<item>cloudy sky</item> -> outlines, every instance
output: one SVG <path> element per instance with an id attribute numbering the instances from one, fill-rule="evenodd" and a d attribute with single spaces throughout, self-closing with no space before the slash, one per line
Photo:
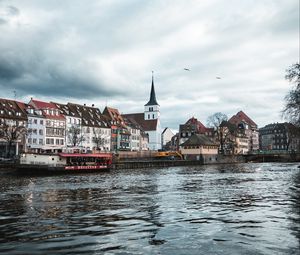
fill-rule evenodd
<path id="1" fill-rule="evenodd" d="M 87 1 L 73 0 L 0 0 L 0 97 L 13 98 L 27 102 L 33 97 L 40 100 L 94 104 L 102 110 L 107 105 L 118 108 L 122 113 L 142 112 L 144 104 L 149 100 L 151 73 L 153 69 L 157 99 L 161 107 L 162 125 L 177 129 L 179 124 L 194 116 L 206 124 L 207 117 L 216 112 L 222 112 L 230 116 L 243 109 L 260 127 L 272 122 L 282 121 L 280 112 L 283 107 L 283 99 L 291 86 L 284 78 L 286 68 L 299 60 L 299 0 L 138 0 L 91 0 Z"/>

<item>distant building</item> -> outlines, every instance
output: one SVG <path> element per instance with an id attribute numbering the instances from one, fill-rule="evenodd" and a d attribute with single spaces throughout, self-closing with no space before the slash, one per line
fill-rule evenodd
<path id="1" fill-rule="evenodd" d="M 118 150 L 127 151 L 131 150 L 130 143 L 130 131 L 127 127 L 123 118 L 118 109 L 113 108 L 109 107 L 105 107 L 104 112 L 103 110 L 103 115 L 105 115 L 109 122 L 111 127 L 111 150 L 117 152 Z"/>
<path id="2" fill-rule="evenodd" d="M 164 150 L 167 144 L 168 143 L 173 139 L 171 138 L 175 135 L 174 134 L 170 128 L 167 127 L 163 130 L 162 135 L 162 147 Z"/>
<path id="3" fill-rule="evenodd" d="M 214 129 L 205 127 L 201 122 L 196 119 L 198 118 L 191 117 L 185 124 L 181 124 L 179 127 L 179 144 L 181 144 L 188 140 L 189 138 L 195 134 L 204 134 L 210 137 L 214 136 L 213 135 L 213 130 Z"/>
<path id="4" fill-rule="evenodd" d="M 249 153 L 256 152 L 259 150 L 259 136 L 257 124 L 248 116 L 242 111 L 239 111 L 237 114 L 232 116 L 228 121 L 232 124 L 236 126 L 236 127 L 245 131 L 245 134 L 248 140 L 247 142 L 248 144 L 248 151 Z M 242 143 L 244 143 L 246 138 L 242 137 L 241 138 Z"/>
<path id="5" fill-rule="evenodd" d="M 28 120 L 26 111 L 24 103 L 19 102 L 14 100 L 4 99 L 0 98 L 0 157 L 11 157 L 19 154 L 19 152 L 25 150 L 25 140 L 27 128 L 27 120 Z"/>
<path id="6" fill-rule="evenodd" d="M 161 135 L 160 112 L 160 107 L 158 103 L 157 103 L 154 85 L 153 76 L 152 77 L 152 82 L 151 87 L 150 98 L 147 104 L 145 104 L 144 109 L 144 113 L 124 114 L 124 118 L 125 117 L 134 121 L 137 122 L 148 135 L 149 139 L 149 145 L 148 145 L 150 150 L 158 150 L 162 148 L 161 139 Z"/>
<path id="7" fill-rule="evenodd" d="M 35 112 L 39 115 L 43 115 L 44 119 L 42 119 L 39 117 L 35 118 L 33 117 L 34 124 L 40 125 L 45 127 L 38 130 L 45 130 L 45 133 L 43 135 L 44 142 L 41 150 L 45 152 L 61 152 L 65 145 L 65 130 L 66 122 L 64 116 L 56 105 L 52 103 L 31 99 L 29 105 L 33 107 Z M 36 132 L 33 128 L 32 132 Z M 28 142 L 30 145 L 29 139 Z M 33 139 L 32 142 L 33 144 Z"/>
<path id="8" fill-rule="evenodd" d="M 46 119 L 41 109 L 36 109 L 31 105 L 27 105 L 26 109 L 28 118 L 27 135 L 26 147 L 26 151 L 35 152 L 35 153 L 39 153 L 43 152 L 45 148 L 44 148 L 46 141 Z"/>
<path id="9" fill-rule="evenodd" d="M 218 150 L 219 145 L 217 144 L 211 139 L 207 136 L 203 134 L 195 134 L 190 137 L 189 137 L 187 141 L 180 145 L 180 150 L 185 159 L 192 160 L 199 160 L 203 162 L 203 163 L 208 162 L 213 162 L 217 160 Z"/>
<path id="10" fill-rule="evenodd" d="M 259 129 L 260 149 L 264 151 L 300 151 L 300 131 L 299 127 L 297 127 L 290 123 L 279 123 L 269 124 L 264 127 Z"/>

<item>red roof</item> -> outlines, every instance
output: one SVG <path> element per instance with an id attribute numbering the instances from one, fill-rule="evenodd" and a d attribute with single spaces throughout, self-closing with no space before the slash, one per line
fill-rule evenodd
<path id="1" fill-rule="evenodd" d="M 184 124 L 189 125 L 196 125 L 197 128 L 199 133 L 204 133 L 210 130 L 204 126 L 201 122 L 196 119 L 196 118 L 193 117 L 191 118 Z"/>
<path id="2" fill-rule="evenodd" d="M 237 114 L 232 116 L 229 120 L 230 123 L 236 125 L 237 125 L 241 122 L 243 121 L 244 122 L 251 126 L 253 126 L 257 128 L 257 124 L 248 116 L 242 111 L 239 111 Z"/>
<path id="3" fill-rule="evenodd" d="M 41 109 L 58 109 L 55 104 L 47 102 L 36 100 L 32 99 L 31 102 L 33 103 L 36 108 Z"/>
<path id="4" fill-rule="evenodd" d="M 118 109 L 113 108 L 109 107 L 105 107 L 104 112 L 103 110 L 103 115 L 107 116 L 110 120 L 111 121 L 116 122 L 114 123 L 110 123 L 113 124 L 117 124 L 122 126 L 124 125 L 124 121 L 121 115 L 118 110 Z"/>
<path id="5" fill-rule="evenodd" d="M 151 120 L 145 120 L 144 117 L 144 113 L 136 113 L 134 114 L 124 114 L 123 116 L 126 118 L 131 119 L 136 122 L 141 126 L 144 131 L 155 131 L 157 128 L 157 119 Z"/>
<path id="6" fill-rule="evenodd" d="M 65 120 L 65 118 L 63 114 L 62 115 L 59 109 L 55 104 L 47 102 L 31 99 L 32 100 L 28 103 L 30 104 L 37 109 L 42 110 L 45 117 L 49 119 L 54 119 Z M 57 115 L 47 114 L 46 110 L 48 109 L 51 109 L 58 110 L 58 114 Z"/>

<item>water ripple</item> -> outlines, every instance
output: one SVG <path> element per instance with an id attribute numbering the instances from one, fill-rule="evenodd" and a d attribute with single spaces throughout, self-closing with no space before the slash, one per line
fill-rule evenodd
<path id="1" fill-rule="evenodd" d="M 259 164 L 219 165 L 153 169 L 116 170 L 108 173 L 53 177 L 35 177 L 1 176 L 0 183 L 0 254 L 155 254 L 200 254 L 242 254 L 297 254 L 300 248 L 300 171 L 295 164 L 277 164 L 265 163 Z"/>

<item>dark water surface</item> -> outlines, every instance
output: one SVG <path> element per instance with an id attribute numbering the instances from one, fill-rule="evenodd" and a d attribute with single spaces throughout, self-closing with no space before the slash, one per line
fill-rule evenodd
<path id="1" fill-rule="evenodd" d="M 0 175 L 0 254 L 229 254 L 300 254 L 300 170 L 297 164 L 243 164 L 237 165 L 178 167 L 155 169 L 115 170 L 106 173 L 56 176 L 48 177 L 27 177 Z"/>

